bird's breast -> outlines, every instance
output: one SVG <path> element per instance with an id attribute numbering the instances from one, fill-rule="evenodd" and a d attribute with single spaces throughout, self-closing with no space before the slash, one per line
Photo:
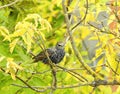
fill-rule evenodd
<path id="1" fill-rule="evenodd" d="M 57 49 L 54 53 L 54 54 L 51 55 L 50 58 L 53 63 L 59 63 L 63 58 L 65 54 L 64 50 L 60 49 L 58 51 Z"/>

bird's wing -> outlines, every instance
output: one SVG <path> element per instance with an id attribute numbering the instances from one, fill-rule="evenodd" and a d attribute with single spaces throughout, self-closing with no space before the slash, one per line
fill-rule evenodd
<path id="1" fill-rule="evenodd" d="M 37 55 L 33 57 L 34 61 L 36 62 L 40 60 L 43 60 L 44 58 L 48 58 L 47 57 L 44 51 L 41 52 Z M 55 51 L 55 49 L 53 48 L 48 48 L 50 49 L 46 49 L 46 50 L 48 54 L 48 56 L 52 55 Z"/>
<path id="2" fill-rule="evenodd" d="M 56 49 L 54 48 L 50 48 L 48 49 L 47 50 L 48 56 L 50 56 L 55 53 Z"/>

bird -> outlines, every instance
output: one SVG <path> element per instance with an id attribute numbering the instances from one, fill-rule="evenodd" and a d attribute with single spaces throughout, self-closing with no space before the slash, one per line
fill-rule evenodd
<path id="1" fill-rule="evenodd" d="M 52 62 L 52 63 L 56 64 L 60 63 L 63 58 L 64 58 L 65 54 L 64 47 L 65 43 L 63 42 L 57 42 L 56 46 L 54 47 L 53 47 L 46 49 L 43 51 L 40 52 L 40 53 L 33 57 L 33 59 L 34 61 L 32 62 L 36 62 L 41 61 L 46 64 L 50 63 L 49 62 L 49 60 L 50 59 Z M 46 56 L 45 52 L 46 50 L 47 54 L 48 52 L 48 56 L 49 58 L 48 60 L 47 56 Z"/>

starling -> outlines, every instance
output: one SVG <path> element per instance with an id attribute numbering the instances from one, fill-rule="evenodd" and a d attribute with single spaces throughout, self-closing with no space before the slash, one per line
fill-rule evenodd
<path id="1" fill-rule="evenodd" d="M 64 48 L 64 43 L 62 42 L 58 42 L 55 47 L 50 48 L 46 49 L 46 50 L 51 61 L 56 64 L 60 62 L 64 57 L 65 53 Z M 41 61 L 46 64 L 48 64 L 49 60 L 48 60 L 47 56 L 46 56 L 44 51 L 41 52 L 37 55 L 33 57 L 35 63 L 36 62 Z"/>

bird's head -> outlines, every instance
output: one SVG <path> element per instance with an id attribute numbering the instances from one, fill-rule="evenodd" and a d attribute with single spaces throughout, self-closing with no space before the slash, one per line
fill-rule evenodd
<path id="1" fill-rule="evenodd" d="M 64 49 L 65 43 L 63 42 L 58 42 L 56 45 L 56 49 Z"/>

